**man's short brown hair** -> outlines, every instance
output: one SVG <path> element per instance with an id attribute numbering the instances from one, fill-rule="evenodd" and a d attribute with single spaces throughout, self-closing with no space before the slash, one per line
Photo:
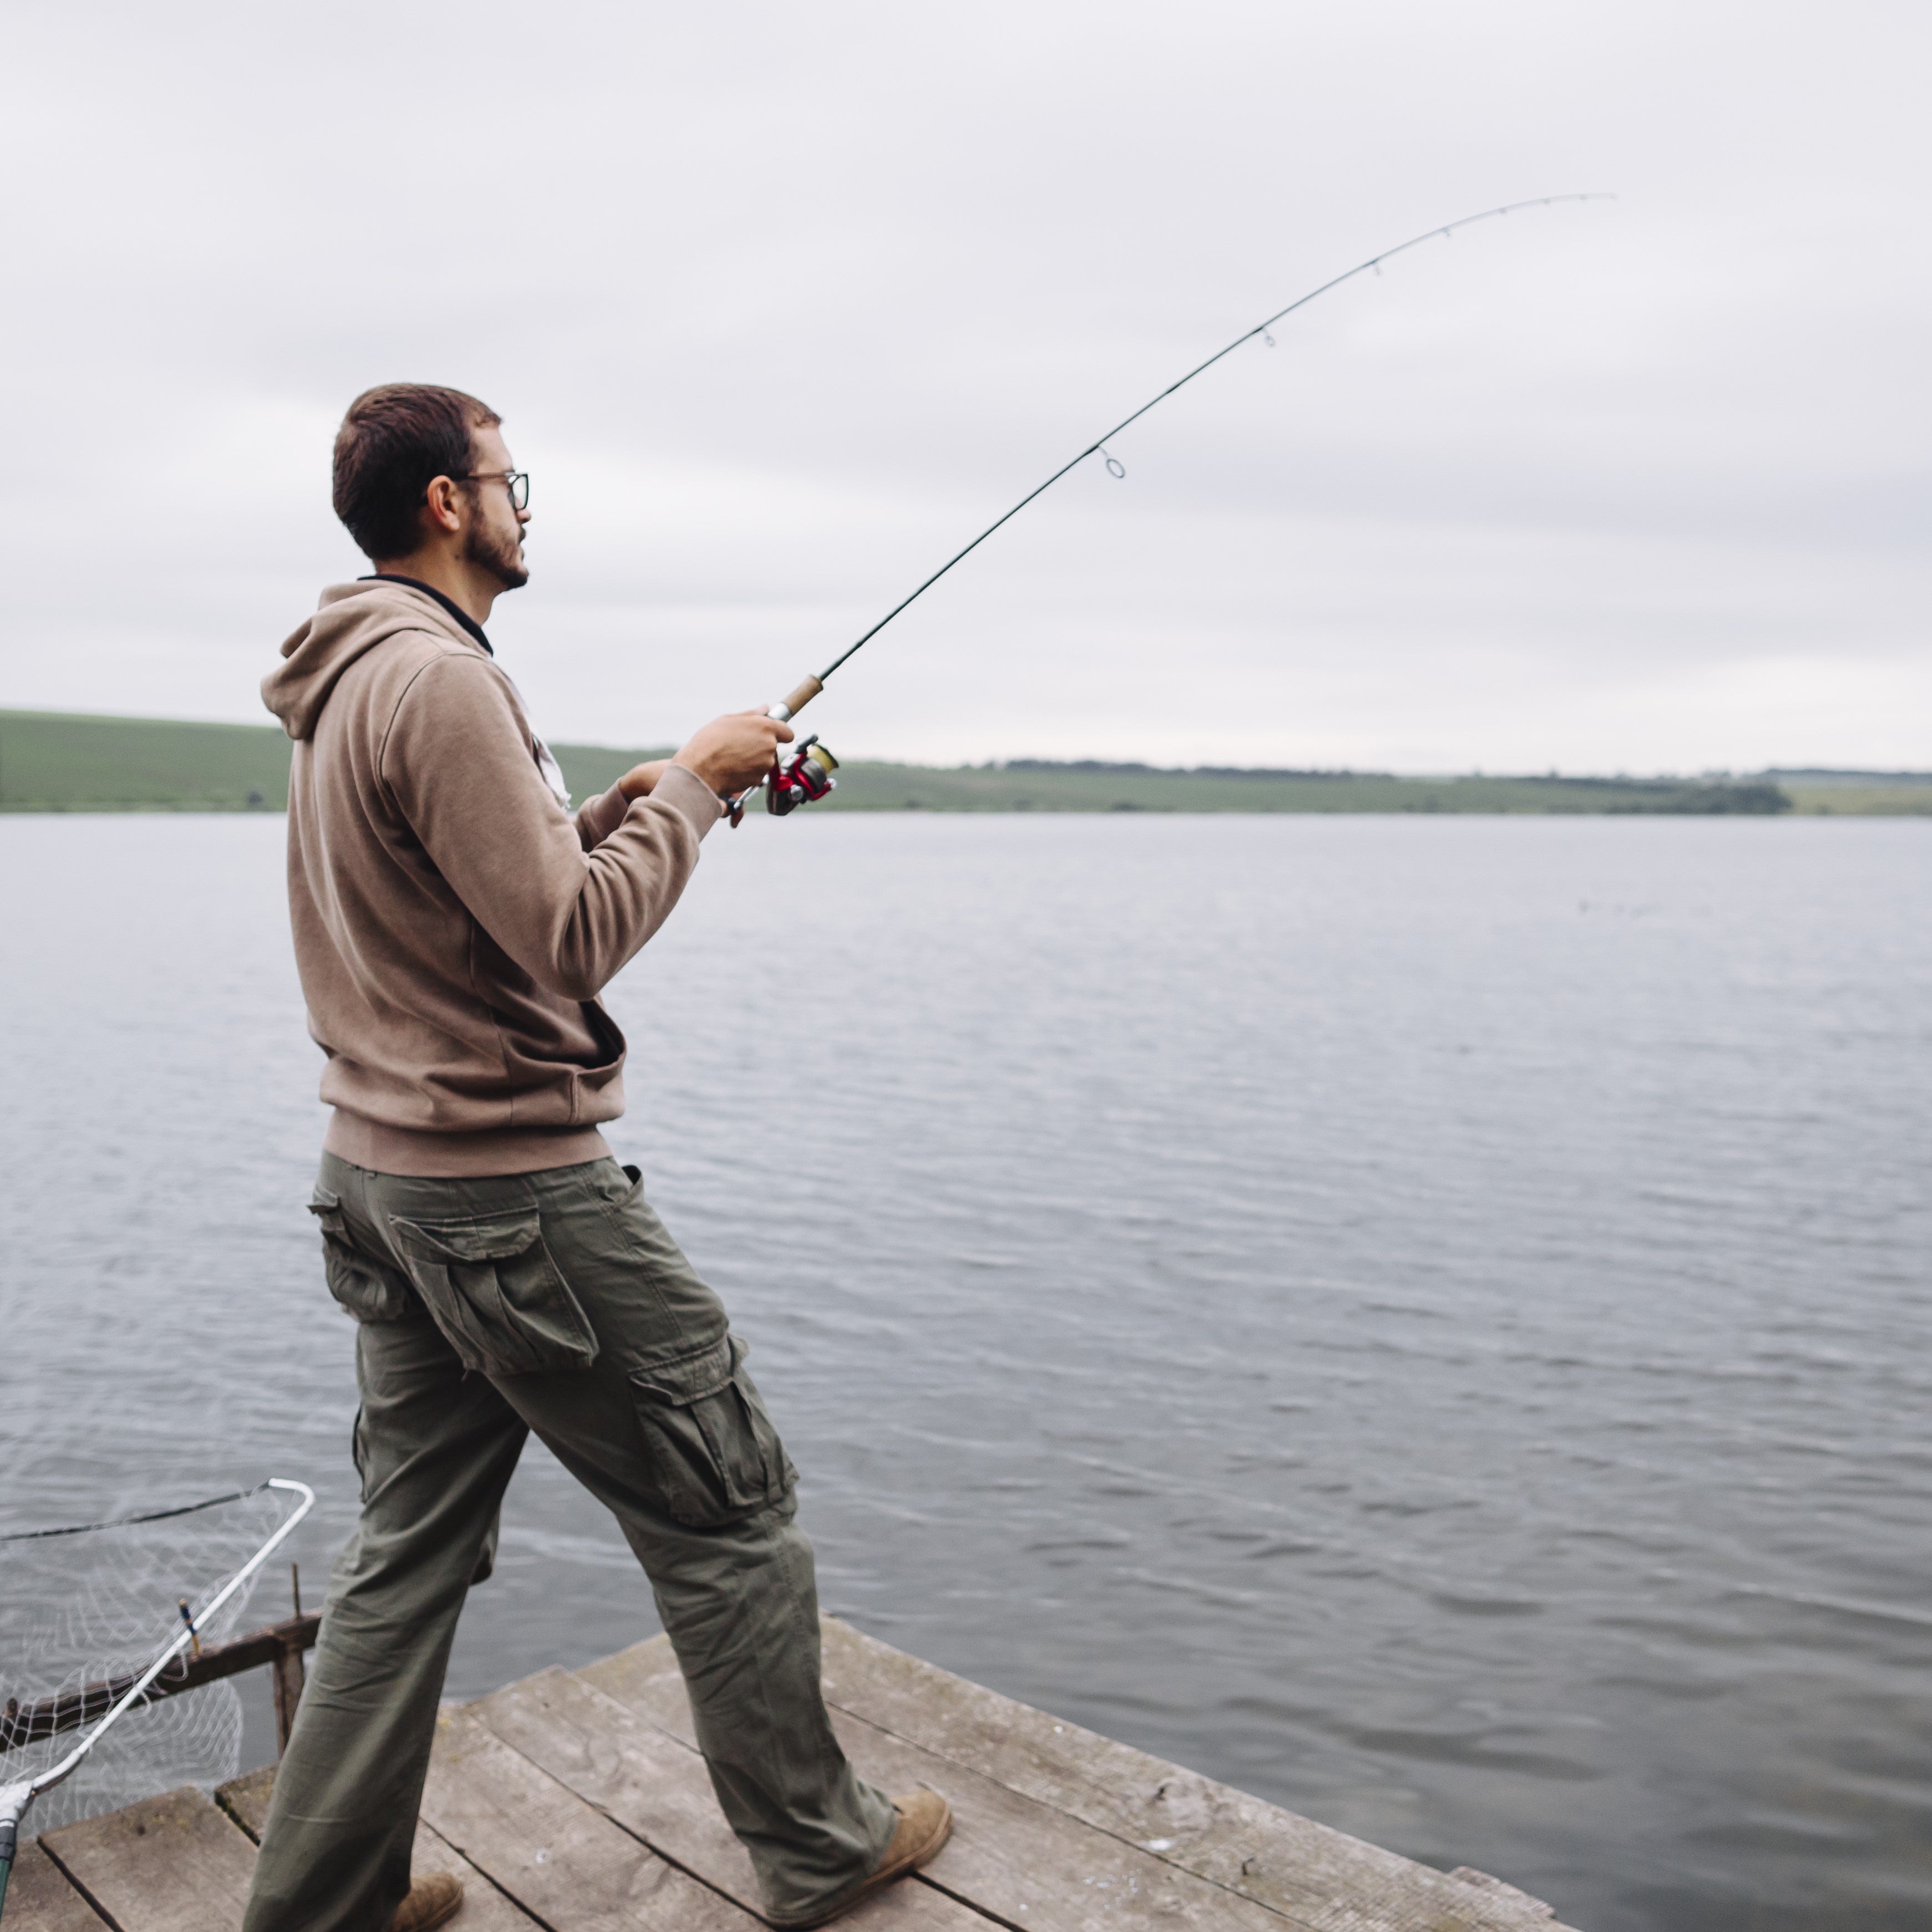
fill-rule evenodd
<path id="1" fill-rule="evenodd" d="M 423 541 L 418 518 L 430 482 L 440 475 L 461 478 L 472 470 L 472 432 L 500 424 L 501 418 L 475 397 L 446 387 L 395 382 L 367 390 L 351 404 L 334 442 L 332 505 L 358 547 L 373 562 L 396 559 L 413 553 Z"/>

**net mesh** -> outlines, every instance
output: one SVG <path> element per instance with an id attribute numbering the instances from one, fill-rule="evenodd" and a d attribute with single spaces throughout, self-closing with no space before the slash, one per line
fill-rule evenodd
<path id="1" fill-rule="evenodd" d="M 196 1612 L 266 1541 L 293 1507 L 285 1493 L 262 1490 L 78 1528 L 0 1534 L 0 1713 L 10 1703 L 23 1707 L 143 1670 L 182 1628 L 178 1602 L 185 1598 Z M 127 1712 L 68 1780 L 35 1800 L 26 1828 L 35 1833 L 188 1783 L 208 1787 L 234 1775 L 238 1766 L 243 1710 L 234 1682 L 224 1679 Z M 98 1719 L 52 1736 L 6 1743 L 11 1725 L 0 1730 L 0 1785 L 36 1775 L 64 1758 Z M 236 1634 L 257 1576 L 201 1628 L 205 1647 Z"/>

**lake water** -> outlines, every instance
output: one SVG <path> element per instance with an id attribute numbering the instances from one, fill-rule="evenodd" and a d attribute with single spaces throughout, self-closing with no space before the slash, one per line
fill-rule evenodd
<path id="1" fill-rule="evenodd" d="M 1928 1496 L 1928 1124 L 1932 1124 L 1932 825 L 1904 821 L 911 816 L 805 818 L 712 836 L 686 904 L 610 994 L 632 1043 L 630 1114 L 610 1138 L 726 1298 L 798 1464 L 827 1607 L 946 1666 L 1416 1857 L 1506 1876 L 1590 1932 L 1874 1932 L 1932 1919 L 1932 1502 Z M 2 818 L 0 1529 L 76 1520 L 286 1472 L 322 1492 L 298 1546 L 311 1597 L 352 1516 L 351 1329 L 325 1292 L 307 1201 L 322 1120 L 284 924 L 278 819 Z M 648 1596 L 608 1520 L 534 1447 L 511 1494 L 498 1576 L 473 1593 L 452 1672 L 452 1695 L 611 1652 L 654 1628 Z M 247 1757 L 272 1754 L 260 1686 L 250 1684 Z"/>

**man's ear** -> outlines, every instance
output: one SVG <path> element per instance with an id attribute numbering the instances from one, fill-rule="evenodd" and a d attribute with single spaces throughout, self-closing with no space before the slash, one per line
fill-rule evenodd
<path id="1" fill-rule="evenodd" d="M 464 526 L 462 485 L 447 476 L 439 476 L 428 484 L 422 514 L 426 536 L 438 531 L 453 535 L 460 532 Z"/>

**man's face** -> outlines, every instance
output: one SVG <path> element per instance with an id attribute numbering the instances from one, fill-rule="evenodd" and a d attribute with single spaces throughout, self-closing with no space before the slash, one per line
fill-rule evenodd
<path id="1" fill-rule="evenodd" d="M 530 576 L 523 556 L 523 531 L 531 513 L 514 508 L 505 477 L 515 468 L 499 428 L 492 427 L 474 430 L 472 439 L 472 469 L 480 479 L 465 486 L 472 512 L 464 532 L 464 560 L 482 568 L 508 590 L 523 586 Z"/>

